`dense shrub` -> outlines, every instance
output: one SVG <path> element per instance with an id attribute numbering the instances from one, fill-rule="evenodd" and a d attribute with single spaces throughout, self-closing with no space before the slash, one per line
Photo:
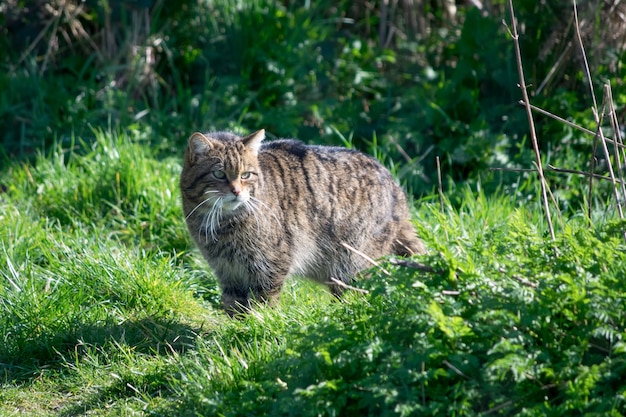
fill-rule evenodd
<path id="1" fill-rule="evenodd" d="M 90 137 L 92 127 L 112 127 L 140 131 L 166 153 L 176 153 L 192 131 L 215 129 L 250 130 L 263 127 L 276 136 L 296 136 L 315 143 L 344 143 L 378 154 L 410 190 L 420 195 L 431 190 L 435 182 L 435 156 L 441 156 L 444 173 L 455 181 L 489 177 L 488 167 L 530 167 L 525 114 L 518 105 L 517 76 L 511 42 L 501 19 L 508 19 L 506 1 L 498 0 L 482 6 L 460 5 L 455 9 L 447 2 L 399 2 L 396 6 L 367 2 L 279 2 L 268 0 L 237 2 L 232 0 L 165 2 L 87 2 L 38 0 L 27 4 L 7 2 L 0 9 L 3 48 L 0 54 L 0 120 L 3 124 L 2 143 L 5 153 L 29 157 L 39 148 L 47 148 L 55 141 L 70 142 L 71 136 Z M 527 77 L 535 104 L 578 122 L 592 125 L 589 96 L 574 35 L 572 6 L 557 0 L 539 2 L 522 0 L 514 2 L 523 28 L 521 39 Z M 621 84 L 624 32 L 615 13 L 624 6 L 598 0 L 580 5 L 580 27 L 596 84 L 608 79 Z M 537 117 L 542 150 L 579 168 L 581 156 L 587 161 L 590 149 L 589 138 L 579 139 L 561 125 L 545 117 Z M 506 185 L 517 180 L 516 174 L 499 176 Z"/>

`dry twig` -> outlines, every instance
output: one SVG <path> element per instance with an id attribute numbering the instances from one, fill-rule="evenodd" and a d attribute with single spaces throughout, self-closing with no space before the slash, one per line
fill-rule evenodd
<path id="1" fill-rule="evenodd" d="M 545 172 L 551 172 L 573 174 L 589 177 L 593 177 L 595 179 L 611 181 L 611 178 L 600 174 L 597 174 L 584 171 L 556 167 L 550 164 L 547 164 Z M 516 168 L 498 167 L 488 168 L 493 171 L 520 172 L 536 172 L 537 170 L 533 168 L 529 169 Z M 619 184 L 625 183 L 621 180 L 615 180 Z"/>
<path id="2" fill-rule="evenodd" d="M 621 198 L 617 204 L 622 204 L 626 199 L 626 188 L 624 184 L 624 170 L 620 169 L 626 161 L 626 154 L 624 150 L 621 131 L 615 110 L 613 97 L 610 83 L 605 83 L 605 94 L 608 98 L 609 108 L 610 113 L 609 116 L 614 138 L 613 144 L 614 146 L 615 166 L 619 176 L 619 180 L 615 180 L 616 183 L 620 185 Z"/>
<path id="3" fill-rule="evenodd" d="M 547 166 L 550 171 L 574 174 L 584 176 L 593 177 L 594 179 L 605 180 L 611 181 L 611 178 L 603 175 L 589 172 L 569 169 L 555 167 L 555 166 L 548 164 Z M 623 180 L 615 180 L 619 184 L 623 184 Z"/>
<path id="4" fill-rule="evenodd" d="M 331 277 L 330 278 L 331 282 L 328 283 L 331 284 L 339 286 L 345 289 L 356 291 L 365 294 L 369 294 L 369 291 L 364 289 L 352 286 L 345 283 L 335 278 Z"/>
<path id="5" fill-rule="evenodd" d="M 357 249 L 348 244 L 344 242 L 341 242 L 341 245 L 363 258 L 373 265 L 377 267 L 386 275 L 390 276 L 391 274 L 385 269 L 376 261 L 374 260 L 370 257 Z"/>
<path id="6" fill-rule="evenodd" d="M 531 141 L 535 155 L 535 161 L 541 187 L 541 193 L 542 201 L 551 237 L 554 242 L 555 234 L 552 222 L 548 198 L 548 185 L 544 175 L 540 153 L 529 99 L 524 76 L 519 38 L 513 4 L 513 0 L 509 0 L 509 7 L 512 25 L 510 33 L 514 42 L 517 64 L 519 78 L 520 82 L 519 86 L 521 90 L 524 104 L 526 109 L 529 125 Z"/>
<path id="7" fill-rule="evenodd" d="M 444 213 L 444 198 L 442 184 L 442 178 L 440 160 L 439 156 L 437 156 L 436 159 L 437 174 L 438 182 L 438 188 L 440 207 L 441 212 Z"/>
<path id="8" fill-rule="evenodd" d="M 407 267 L 412 269 L 416 269 L 423 272 L 434 273 L 439 273 L 442 271 L 438 271 L 431 267 L 427 265 L 413 261 L 405 259 L 390 258 L 388 263 L 398 266 Z"/>
<path id="9" fill-rule="evenodd" d="M 611 156 L 607 144 L 608 140 L 604 136 L 602 129 L 603 119 L 604 114 L 610 114 L 612 119 L 611 122 L 614 129 L 614 136 L 615 160 L 618 167 L 620 159 L 618 147 L 620 132 L 615 130 L 616 125 L 613 119 L 613 114 L 615 113 L 609 83 L 605 84 L 602 112 L 599 112 L 592 79 L 586 54 L 581 35 L 576 0 L 573 0 L 573 7 L 576 32 L 576 37 L 581 53 L 584 65 L 584 71 L 589 88 L 593 104 L 593 110 L 594 116 L 597 126 L 597 135 L 594 140 L 597 141 L 599 136 L 599 142 L 607 162 L 607 166 L 609 174 L 613 187 L 613 191 L 616 202 L 617 209 L 620 219 L 624 219 L 624 211 L 622 207 L 622 200 L 611 161 Z M 589 181 L 589 205 L 591 202 L 595 157 L 596 142 L 594 143 L 591 165 L 591 175 Z M 590 206 L 588 212 L 588 218 L 591 222 Z M 626 191 L 622 185 L 621 190 L 626 193 Z M 626 239 L 626 232 L 623 237 Z"/>
<path id="10" fill-rule="evenodd" d="M 511 275 L 509 276 L 522 284 L 533 288 L 537 288 L 538 284 L 528 280 L 528 279 L 515 275 Z M 499 268 L 499 272 L 503 274 L 506 274 L 507 272 L 505 268 Z"/>
<path id="11" fill-rule="evenodd" d="M 572 122 L 559 116 L 540 108 L 531 104 L 530 106 L 532 110 L 552 118 L 567 125 L 583 132 L 590 135 L 594 136 L 598 135 L 595 132 Z M 624 144 L 605 137 L 605 140 L 609 143 L 613 144 L 623 150 L 626 146 Z M 522 100 L 520 100 L 520 104 L 524 104 Z"/>

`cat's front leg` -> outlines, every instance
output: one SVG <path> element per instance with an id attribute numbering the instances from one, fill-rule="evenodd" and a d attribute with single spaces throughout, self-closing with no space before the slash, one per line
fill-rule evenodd
<path id="1" fill-rule="evenodd" d="M 270 285 L 255 285 L 245 288 L 234 286 L 223 286 L 222 291 L 222 300 L 225 311 L 230 317 L 249 312 L 254 303 L 261 304 L 266 304 L 273 305 L 277 303 L 280 297 L 280 293 L 283 279 L 275 281 Z"/>
<path id="2" fill-rule="evenodd" d="M 222 301 L 225 312 L 231 317 L 248 312 L 250 308 L 250 298 L 247 289 L 234 286 L 226 286 L 222 285 Z"/>

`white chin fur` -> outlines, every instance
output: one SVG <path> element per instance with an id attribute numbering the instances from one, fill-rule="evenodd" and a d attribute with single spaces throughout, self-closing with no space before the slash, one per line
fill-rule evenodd
<path id="1" fill-rule="evenodd" d="M 232 198 L 225 199 L 222 204 L 222 209 L 225 211 L 234 211 L 241 207 L 249 198 L 247 195 L 240 194 L 239 196 L 234 196 L 233 194 Z"/>

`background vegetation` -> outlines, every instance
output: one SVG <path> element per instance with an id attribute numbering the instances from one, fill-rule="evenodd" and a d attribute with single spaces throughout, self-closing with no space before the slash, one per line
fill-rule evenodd
<path id="1" fill-rule="evenodd" d="M 536 198 L 538 187 L 533 171 L 494 171 L 489 168 L 533 169 L 526 116 L 517 102 L 520 96 L 512 41 L 502 19 L 509 21 L 504 0 L 456 2 L 441 0 L 279 2 L 269 1 L 136 1 L 10 0 L 0 3 L 0 383 L 0 415 L 530 415 L 626 415 L 625 297 L 624 223 L 614 213 L 609 185 L 597 183 L 589 200 L 585 178 L 547 170 L 558 213 L 556 240 L 551 241 Z M 195 130 L 227 129 L 247 131 L 263 127 L 276 136 L 295 136 L 312 143 L 343 144 L 374 153 L 420 201 L 413 215 L 430 254 L 402 265 L 390 261 L 372 271 L 342 303 L 333 302 L 323 290 L 309 282 L 291 281 L 277 309 L 260 308 L 243 320 L 230 320 L 220 311 L 217 284 L 187 238 L 176 183 L 186 139 Z M 596 131 L 588 80 L 584 74 L 571 5 L 564 1 L 515 1 L 527 79 L 533 104 Z M 579 4 L 579 26 L 600 103 L 603 99 L 602 84 L 610 81 L 619 122 L 624 110 L 624 4 L 595 0 Z M 535 120 L 545 164 L 585 171 L 594 153 L 593 136 L 539 114 Z M 435 156 L 441 156 L 445 195 L 440 203 L 436 196 Z M 606 161 L 597 153 L 598 173 L 620 160 Z"/>
<path id="2" fill-rule="evenodd" d="M 464 2 L 407 0 L 387 2 L 346 1 L 286 2 L 259 0 L 240 2 L 228 0 L 167 2 L 159 0 L 119 1 L 34 0 L 29 2 L 4 1 L 0 10 L 1 49 L 0 102 L 1 141 L 6 155 L 31 158 L 37 150 L 48 149 L 54 142 L 69 144 L 75 136 L 93 142 L 93 128 L 132 132 L 136 140 L 163 150 L 162 155 L 178 154 L 191 131 L 217 129 L 253 130 L 262 127 L 278 137 L 294 136 L 310 142 L 339 144 L 349 142 L 360 149 L 370 149 L 395 168 L 400 180 L 419 196 L 432 190 L 435 182 L 435 156 L 441 156 L 444 174 L 455 182 L 489 176 L 488 167 L 529 167 L 526 118 L 517 101 L 520 96 L 512 43 L 501 20 L 506 17 L 504 0 Z M 592 124 L 591 103 L 575 38 L 572 7 L 568 2 L 519 0 L 515 4 L 523 31 L 521 39 L 527 76 L 535 105 L 582 124 Z M 624 29 L 621 3 L 596 0 L 580 4 L 580 23 L 597 92 L 607 79 L 619 87 L 624 77 Z M 550 161 L 561 160 L 572 166 L 589 159 L 592 140 L 546 117 L 537 117 L 540 142 Z M 495 179 L 506 184 L 516 183 L 518 173 Z M 621 115 L 623 99 L 620 92 L 614 97 Z"/>

